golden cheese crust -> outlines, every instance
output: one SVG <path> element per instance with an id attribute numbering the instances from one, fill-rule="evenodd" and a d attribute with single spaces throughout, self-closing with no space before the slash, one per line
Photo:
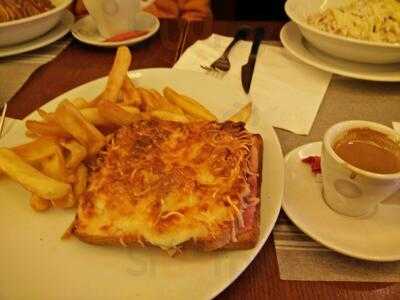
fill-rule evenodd
<path id="1" fill-rule="evenodd" d="M 242 123 L 233 123 L 197 122 L 186 124 L 157 120 L 145 120 L 120 129 L 93 165 L 87 192 L 81 197 L 76 218 L 72 232 L 83 241 L 96 244 L 131 245 L 154 245 L 166 250 L 186 248 L 193 248 L 209 251 L 223 248 L 240 249 L 253 247 L 258 242 L 260 219 L 260 195 L 262 152 L 262 140 L 260 136 L 248 133 Z"/>

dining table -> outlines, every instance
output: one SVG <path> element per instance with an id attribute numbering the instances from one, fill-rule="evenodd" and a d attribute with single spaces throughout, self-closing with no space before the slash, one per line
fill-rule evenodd
<path id="1" fill-rule="evenodd" d="M 281 280 L 272 233 L 263 247 L 251 264 L 231 285 L 218 295 L 216 299 L 361 299 L 400 299 L 400 284 L 396 283 L 302 281 Z M 37 69 L 12 99 L 8 103 L 7 117 L 22 119 L 33 111 L 54 98 L 78 86 L 108 74 L 114 58 L 115 49 L 100 48 L 83 44 L 74 39 L 66 49 L 53 60 Z M 206 38 L 214 33 L 231 36 L 240 25 L 261 26 L 265 27 L 265 40 L 279 42 L 279 33 L 285 21 L 226 21 L 210 20 L 190 22 L 185 20 L 163 19 L 158 33 L 148 40 L 130 47 L 133 57 L 130 69 L 152 68 L 157 67 L 169 68 L 173 66 L 185 50 L 198 40 Z M 334 97 L 335 89 L 329 89 L 327 93 L 334 93 L 328 98 L 332 101 L 323 101 L 309 135 L 305 136 L 299 135 L 280 129 L 276 129 L 284 155 L 294 148 L 309 142 L 320 141 L 327 128 L 339 121 L 353 119 L 364 119 L 389 125 L 400 116 L 400 106 L 391 100 L 379 102 L 372 97 L 351 101 L 345 97 Z M 347 89 L 362 89 L 372 94 L 384 92 L 391 93 L 398 88 L 398 83 L 383 83 L 363 81 L 346 81 L 346 78 L 338 78 Z"/>

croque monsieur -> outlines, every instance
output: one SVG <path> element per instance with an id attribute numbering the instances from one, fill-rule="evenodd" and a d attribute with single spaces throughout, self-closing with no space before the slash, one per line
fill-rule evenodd
<path id="1" fill-rule="evenodd" d="M 129 246 L 139 245 L 144 246 L 153 245 L 172 252 L 186 248 L 192 248 L 207 251 L 219 249 L 245 249 L 254 247 L 258 240 L 260 221 L 260 192 L 262 161 L 262 139 L 260 135 L 251 134 L 246 131 L 243 123 L 226 122 L 222 123 L 210 122 L 195 122 L 186 124 L 159 120 L 144 120 L 127 127 L 123 127 L 117 132 L 93 165 L 87 191 L 80 199 L 77 214 L 72 229 L 73 234 L 83 241 L 95 244 L 107 244 Z"/>

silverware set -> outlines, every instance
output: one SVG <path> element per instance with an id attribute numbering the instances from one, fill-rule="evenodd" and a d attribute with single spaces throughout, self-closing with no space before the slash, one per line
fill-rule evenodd
<path id="1" fill-rule="evenodd" d="M 217 59 L 209 66 L 201 65 L 201 69 L 202 68 L 209 72 L 222 72 L 226 73 L 230 70 L 231 66 L 229 59 L 229 55 L 232 49 L 236 44 L 239 40 L 244 40 L 248 37 L 251 32 L 253 32 L 253 42 L 250 54 L 247 63 L 242 66 L 242 70 L 241 74 L 242 84 L 243 88 L 246 93 L 249 93 L 250 88 L 258 52 L 259 46 L 263 39 L 265 34 L 264 28 L 258 27 L 253 30 L 248 26 L 241 26 L 236 32 L 233 40 L 227 47 L 221 56 Z"/>
<path id="2" fill-rule="evenodd" d="M 208 71 L 221 71 L 226 72 L 230 70 L 231 65 L 228 57 L 230 52 L 235 45 L 238 41 L 246 39 L 251 31 L 251 28 L 247 26 L 244 26 L 239 28 L 236 32 L 233 40 L 232 41 L 227 47 L 221 56 L 216 60 L 209 66 L 205 66 L 201 65 L 202 68 Z"/>

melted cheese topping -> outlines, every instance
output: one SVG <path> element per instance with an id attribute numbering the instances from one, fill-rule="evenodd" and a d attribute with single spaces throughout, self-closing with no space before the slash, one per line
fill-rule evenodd
<path id="1" fill-rule="evenodd" d="M 187 241 L 204 241 L 217 240 L 235 231 L 235 221 L 239 226 L 244 226 L 242 211 L 250 205 L 242 200 L 249 192 L 249 185 L 246 180 L 247 163 L 251 144 L 251 135 L 244 130 L 242 124 L 228 123 L 221 124 L 204 122 L 187 124 L 153 120 L 139 122 L 119 130 L 102 155 L 98 158 L 97 165 L 92 173 L 88 190 L 81 200 L 78 213 L 76 232 L 99 237 L 119 237 L 123 245 L 124 236 L 141 243 L 145 241 L 165 249 L 174 248 Z"/>

